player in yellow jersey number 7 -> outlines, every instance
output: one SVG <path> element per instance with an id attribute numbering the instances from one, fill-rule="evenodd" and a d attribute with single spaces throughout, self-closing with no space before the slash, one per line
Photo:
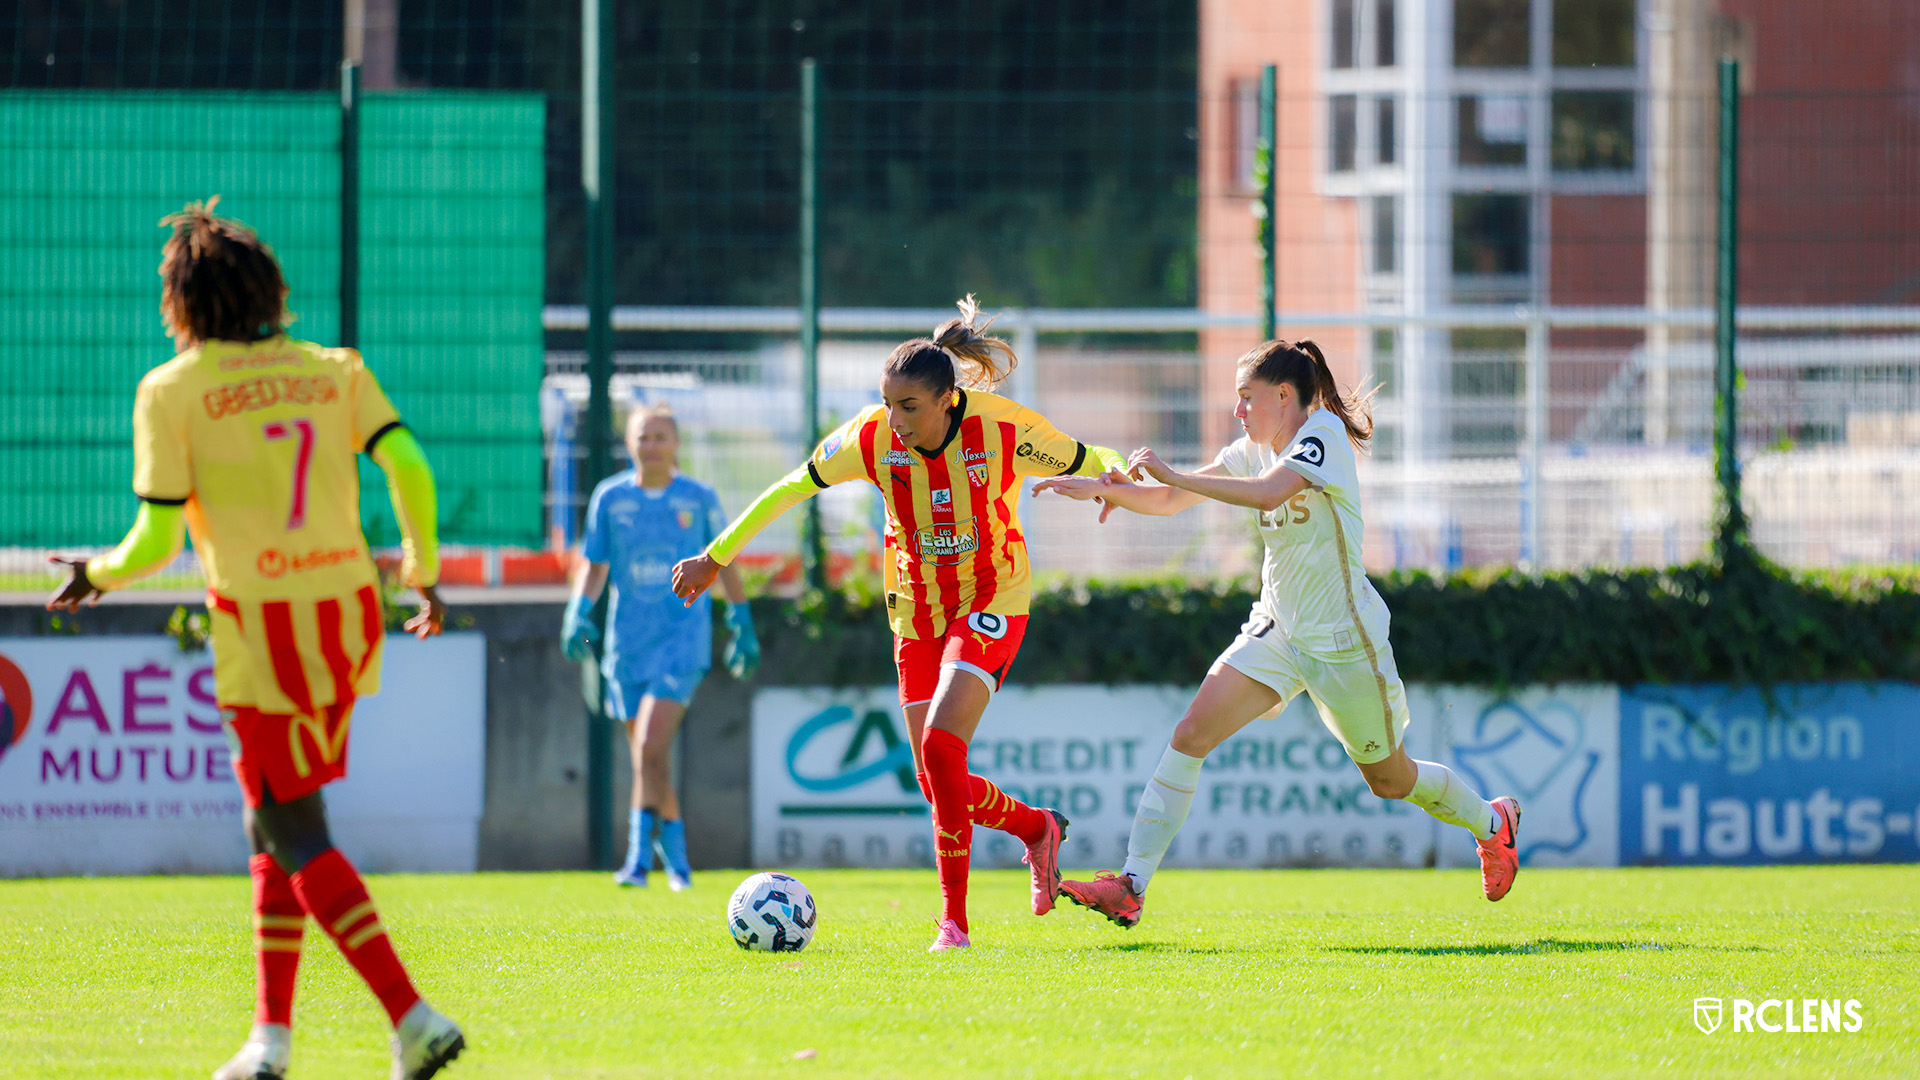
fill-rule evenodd
<path id="1" fill-rule="evenodd" d="M 216 197 L 161 222 L 174 228 L 161 257 L 162 311 L 180 354 L 141 379 L 134 409 L 134 490 L 142 502 L 134 527 L 114 552 L 91 559 L 57 557 L 71 578 L 46 606 L 67 611 L 170 563 L 190 532 L 208 580 L 216 695 L 245 803 L 242 822 L 251 844 L 256 966 L 256 1021 L 238 1053 L 213 1074 L 215 1080 L 279 1080 L 289 1067 L 294 989 L 305 923 L 310 915 L 378 998 L 393 1026 L 394 1080 L 425 1080 L 465 1047 L 461 1029 L 429 1006 L 415 988 L 356 869 L 331 842 L 321 788 L 345 775 L 352 706 L 379 689 L 384 633 L 378 578 L 359 522 L 357 456 L 366 452 L 387 475 L 404 541 L 403 579 L 420 591 L 424 607 L 405 627 L 422 638 L 440 633 L 447 609 L 438 596 L 434 481 L 423 452 L 355 350 L 325 348 L 285 334 L 287 288 L 273 251 L 243 224 L 214 216 Z"/>
<path id="2" fill-rule="evenodd" d="M 808 463 L 766 491 L 704 553 L 674 566 L 673 590 L 689 603 L 707 589 L 750 539 L 782 512 L 832 485 L 864 479 L 880 488 L 887 512 L 885 587 L 902 703 L 922 792 L 932 805 L 935 857 L 944 903 L 933 952 L 969 946 L 966 895 L 972 827 L 1004 829 L 1025 843 L 1032 880 L 1032 910 L 1037 916 L 1052 909 L 1059 887 L 1058 850 L 1067 822 L 1057 811 L 1029 808 L 968 769 L 967 746 L 993 694 L 1002 686 L 1025 632 L 1031 597 L 1030 571 L 1018 513 L 1019 478 L 1026 476 L 1095 475 L 1124 464 L 1115 451 L 1085 445 L 1063 434 L 1032 409 L 989 392 L 1018 362 L 1005 341 L 985 336 L 971 295 L 959 304 L 963 316 L 940 325 L 932 337 L 903 342 L 887 359 L 880 386 L 883 403 L 869 407 L 824 439 Z"/>
<path id="3" fill-rule="evenodd" d="M 1518 802 L 1507 796 L 1488 802 L 1443 764 L 1410 759 L 1401 741 L 1410 716 L 1388 638 L 1389 612 L 1363 571 L 1356 453 L 1372 436 L 1364 398 L 1343 397 L 1317 344 L 1268 341 L 1239 359 L 1235 415 L 1246 434 L 1197 472 L 1172 470 L 1150 447 L 1134 452 L 1125 471 L 1094 478 L 1059 478 L 1036 483 L 1034 490 L 1103 501 L 1102 522 L 1115 507 L 1152 515 L 1171 515 L 1209 499 L 1256 510 L 1264 546 L 1261 593 L 1239 635 L 1212 665 L 1139 801 L 1121 873 L 1103 873 L 1090 882 L 1064 881 L 1062 894 L 1127 928 L 1139 923 L 1146 888 L 1190 810 L 1206 755 L 1246 724 L 1305 691 L 1377 797 L 1410 801 L 1440 820 L 1468 829 L 1478 841 L 1486 899 L 1499 901 L 1511 887 L 1517 868 Z M 1156 486 L 1131 483 L 1150 476 Z"/>

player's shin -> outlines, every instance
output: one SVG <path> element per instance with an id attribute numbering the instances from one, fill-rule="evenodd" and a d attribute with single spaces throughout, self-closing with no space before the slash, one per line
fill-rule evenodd
<path id="1" fill-rule="evenodd" d="M 1030 845 L 1035 843 L 1046 833 L 1044 812 L 1029 806 L 1006 794 L 990 781 L 976 774 L 969 774 L 969 816 L 972 824 L 1005 832 Z"/>
<path id="2" fill-rule="evenodd" d="M 1494 808 L 1465 782 L 1444 765 L 1415 759 L 1416 781 L 1404 800 L 1421 807 L 1438 820 L 1468 829 L 1477 840 L 1483 840 L 1493 835 L 1496 820 Z"/>
<path id="3" fill-rule="evenodd" d="M 931 791 L 936 863 L 943 899 L 943 920 L 953 920 L 963 934 L 969 929 L 966 906 L 971 835 L 969 776 L 967 769 L 967 744 L 953 733 L 929 726 L 922 737 L 923 758 Z"/>
<path id="4" fill-rule="evenodd" d="M 395 1025 L 420 998 L 399 958 L 358 872 L 337 849 L 329 848 L 291 876 L 291 885 L 303 908 L 331 937 L 342 954 L 375 994 Z"/>
<path id="5" fill-rule="evenodd" d="M 1169 745 L 1140 798 L 1128 844 L 1128 855 L 1121 874 L 1132 878 L 1136 893 L 1142 894 L 1189 813 L 1205 758 L 1185 755 Z"/>
<path id="6" fill-rule="evenodd" d="M 257 968 L 256 1024 L 289 1026 L 306 914 L 293 890 L 290 878 L 269 853 L 256 853 L 250 859 Z"/>

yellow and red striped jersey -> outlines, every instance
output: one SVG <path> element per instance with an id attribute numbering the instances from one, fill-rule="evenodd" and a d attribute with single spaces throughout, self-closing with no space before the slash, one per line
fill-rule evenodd
<path id="1" fill-rule="evenodd" d="M 870 406 L 822 441 L 807 468 L 819 488 L 864 478 L 881 489 L 887 513 L 885 584 L 890 626 L 902 638 L 940 637 L 950 621 L 976 611 L 1007 615 L 1027 614 L 1031 599 L 1030 569 L 1018 512 L 1021 476 L 1055 476 L 1096 468 L 1085 445 L 1057 430 L 1044 416 L 1011 400 L 980 390 L 962 390 L 946 443 L 932 452 L 907 447 L 887 426 L 884 405 Z"/>
<path id="2" fill-rule="evenodd" d="M 375 568 L 360 524 L 357 456 L 399 425 L 398 414 L 357 352 L 278 336 L 253 343 L 209 341 L 148 372 L 139 386 L 134 415 L 134 492 L 149 503 L 184 504 L 187 526 L 207 577 L 212 600 L 217 698 L 225 705 L 252 705 L 268 712 L 310 712 L 349 694 L 366 695 L 378 690 L 381 625 Z"/>

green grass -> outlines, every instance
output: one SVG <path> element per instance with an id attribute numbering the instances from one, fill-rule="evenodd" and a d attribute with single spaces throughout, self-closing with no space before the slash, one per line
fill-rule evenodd
<path id="1" fill-rule="evenodd" d="M 424 992 L 466 1027 L 471 1047 L 447 1077 L 1216 1077 L 1235 1076 L 1530 1077 L 1920 1076 L 1920 866 L 1835 868 L 1527 871 L 1505 902 L 1487 905 L 1469 873 L 1422 871 L 1166 871 L 1156 881 L 1143 926 L 1124 932 L 1069 904 L 1042 920 L 1025 914 L 1025 878 L 1005 871 L 975 875 L 973 950 L 930 957 L 937 889 L 930 871 L 811 871 L 803 875 L 820 902 L 820 934 L 803 954 L 742 954 L 723 930 L 721 908 L 739 873 L 700 874 L 693 892 L 618 891 L 600 874 L 377 877 L 370 884 Z M 236 1047 L 251 1020 L 252 970 L 244 878 L 31 880 L 0 883 L 0 1077 L 203 1078 Z M 296 1010 L 294 1080 L 385 1075 L 386 1029 L 372 999 L 310 924 Z M 1859 999 L 1866 1024 L 1862 1032 L 1798 1034 L 1696 1031 L 1692 1000 L 1706 997 Z"/>

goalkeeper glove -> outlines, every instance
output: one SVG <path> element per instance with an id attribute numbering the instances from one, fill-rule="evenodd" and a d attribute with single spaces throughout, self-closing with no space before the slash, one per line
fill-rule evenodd
<path id="1" fill-rule="evenodd" d="M 589 660 L 592 655 L 592 638 L 594 629 L 590 616 L 595 601 L 584 595 L 573 597 L 565 612 L 561 634 L 563 653 L 570 661 L 581 662 Z"/>
<path id="2" fill-rule="evenodd" d="M 726 648 L 724 658 L 727 666 L 735 678 L 744 681 L 752 677 L 760 663 L 760 648 L 748 605 L 744 603 L 729 604 L 724 620 L 732 634 Z"/>

